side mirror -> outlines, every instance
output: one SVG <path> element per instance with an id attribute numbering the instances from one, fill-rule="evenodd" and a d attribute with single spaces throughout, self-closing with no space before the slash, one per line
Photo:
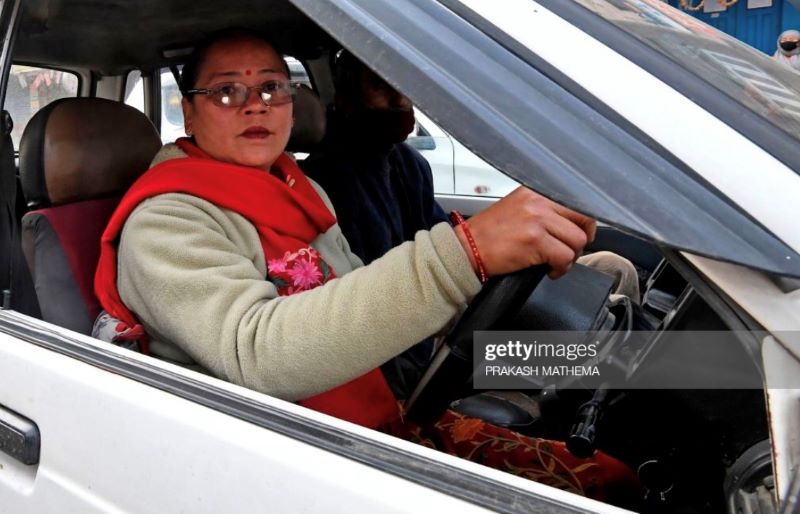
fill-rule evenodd
<path id="1" fill-rule="evenodd" d="M 410 136 L 406 141 L 409 145 L 420 151 L 432 150 L 436 150 L 436 144 L 434 139 L 430 136 Z"/>

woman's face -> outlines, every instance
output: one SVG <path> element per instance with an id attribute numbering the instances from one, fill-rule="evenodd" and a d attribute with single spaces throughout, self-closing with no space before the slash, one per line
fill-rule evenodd
<path id="1" fill-rule="evenodd" d="M 187 132 L 193 135 L 198 146 L 217 160 L 268 170 L 284 150 L 290 136 L 292 125 L 292 103 L 266 106 L 262 103 L 256 90 L 251 90 L 245 104 L 239 107 L 228 107 L 215 105 L 209 96 L 201 94 L 194 95 L 191 100 L 184 97 L 182 104 Z M 250 86 L 258 86 L 269 80 L 288 80 L 283 61 L 274 49 L 263 41 L 253 38 L 239 38 L 218 42 L 211 46 L 198 72 L 195 89 L 209 88 L 225 82 L 237 82 Z"/>

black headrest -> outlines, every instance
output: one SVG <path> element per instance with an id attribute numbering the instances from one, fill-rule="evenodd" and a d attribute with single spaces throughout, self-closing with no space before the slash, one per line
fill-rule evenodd
<path id="1" fill-rule="evenodd" d="M 291 152 L 303 152 L 310 153 L 325 135 L 326 123 L 325 109 L 317 93 L 305 85 L 300 85 L 294 100 L 293 110 L 294 122 L 289 142 L 286 149 Z"/>
<path id="2" fill-rule="evenodd" d="M 45 207 L 110 196 L 124 192 L 147 168 L 161 145 L 159 135 L 150 120 L 138 110 L 119 102 L 96 98 L 69 98 L 53 102 L 35 114 L 26 127 L 21 139 L 19 164 L 22 187 L 26 200 L 31 207 Z"/>

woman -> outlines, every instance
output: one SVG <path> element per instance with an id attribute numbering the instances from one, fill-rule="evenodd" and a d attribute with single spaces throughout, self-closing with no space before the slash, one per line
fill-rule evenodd
<path id="1" fill-rule="evenodd" d="M 779 35 L 778 42 L 778 46 L 776 51 L 772 58 L 784 66 L 796 71 L 800 71 L 800 47 L 797 46 L 800 42 L 800 33 L 796 30 L 786 30 Z"/>
<path id="2" fill-rule="evenodd" d="M 199 47 L 182 74 L 183 108 L 188 138 L 164 147 L 149 170 L 126 195 L 105 232 L 95 287 L 104 309 L 124 323 L 113 325 L 116 339 L 138 339 L 154 355 L 202 370 L 221 378 L 372 428 L 383 428 L 423 442 L 450 440 L 443 448 L 457 454 L 470 453 L 461 447 L 478 437 L 489 438 L 485 453 L 469 446 L 473 459 L 487 459 L 494 439 L 514 437 L 521 461 L 505 454 L 499 462 L 511 460 L 521 474 L 533 474 L 566 489 L 606 498 L 614 480 L 604 478 L 603 469 L 612 469 L 621 482 L 632 481 L 629 470 L 602 453 L 587 462 L 573 459 L 560 444 L 537 441 L 449 413 L 434 433 L 401 424 L 396 401 L 377 367 L 427 336 L 438 331 L 480 290 L 481 279 L 542 263 L 549 264 L 553 278 L 565 273 L 595 231 L 595 222 L 523 188 L 455 229 L 442 222 L 366 267 L 349 250 L 323 191 L 307 179 L 284 150 L 292 127 L 292 93 L 285 64 L 273 47 L 252 33 L 228 32 L 218 35 Z M 537 461 L 527 452 L 536 444 Z"/>

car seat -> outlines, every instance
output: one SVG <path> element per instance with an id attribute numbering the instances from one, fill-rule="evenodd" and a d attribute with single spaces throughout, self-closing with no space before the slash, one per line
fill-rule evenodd
<path id="1" fill-rule="evenodd" d="M 326 115 L 324 106 L 316 92 L 305 85 L 300 85 L 295 96 L 293 110 L 294 122 L 290 139 L 287 145 L 287 151 L 295 153 L 311 153 L 324 137 L 326 128 Z"/>
<path id="2" fill-rule="evenodd" d="M 44 320 L 88 335 L 101 308 L 93 290 L 94 276 L 99 256 L 99 241 L 106 224 L 127 188 L 146 170 L 162 142 L 149 119 L 136 109 L 114 101 L 94 98 L 70 98 L 54 102 L 37 113 L 25 128 L 20 147 L 20 173 L 23 191 L 31 210 L 22 219 L 22 245 L 32 276 Z M 294 113 L 295 121 L 287 150 L 307 153 L 322 140 L 325 130 L 325 112 L 317 93 L 301 85 L 295 98 Z"/>
<path id="3" fill-rule="evenodd" d="M 146 170 L 162 143 L 154 126 L 144 114 L 134 108 L 118 102 L 96 98 L 69 98 L 53 102 L 37 113 L 30 121 L 23 134 L 20 145 L 20 177 L 25 198 L 32 210 L 22 218 L 22 246 L 33 280 L 44 320 L 88 335 L 101 308 L 93 292 L 94 275 L 99 255 L 99 241 L 107 222 L 127 188 Z"/>

